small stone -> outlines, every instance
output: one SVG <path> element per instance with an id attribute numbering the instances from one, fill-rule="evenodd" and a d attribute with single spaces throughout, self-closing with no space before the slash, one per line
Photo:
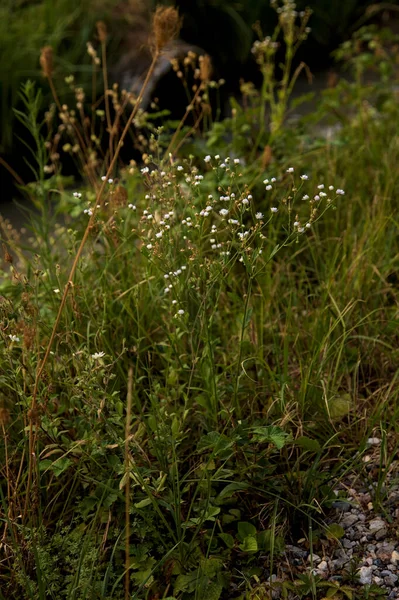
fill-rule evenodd
<path id="1" fill-rule="evenodd" d="M 375 583 L 377 585 L 381 584 L 383 582 L 382 578 L 378 577 L 379 576 L 375 576 L 374 578 L 373 576 L 373 583 Z"/>
<path id="2" fill-rule="evenodd" d="M 384 582 L 387 586 L 392 587 L 394 587 L 398 579 L 398 576 L 394 574 L 392 574 L 389 576 L 384 577 Z"/>
<path id="3" fill-rule="evenodd" d="M 366 516 L 362 513 L 358 515 L 358 517 L 359 521 L 365 522 L 364 521 L 366 520 Z"/>
<path id="4" fill-rule="evenodd" d="M 332 507 L 338 510 L 345 512 L 349 511 L 351 509 L 351 505 L 350 503 L 345 501 L 337 500 L 332 503 Z"/>
<path id="5" fill-rule="evenodd" d="M 381 443 L 381 439 L 374 437 L 369 437 L 366 443 L 369 445 L 376 446 L 380 444 Z"/>
<path id="6" fill-rule="evenodd" d="M 343 547 L 346 548 L 352 548 L 354 544 L 355 543 L 348 540 L 349 539 L 344 538 L 342 542 Z"/>
<path id="7" fill-rule="evenodd" d="M 353 525 L 358 521 L 358 516 L 353 514 L 347 514 L 341 521 L 340 525 L 346 529 L 349 528 Z"/>
<path id="8" fill-rule="evenodd" d="M 368 567 L 364 566 L 359 569 L 359 580 L 362 585 L 366 585 L 371 584 L 372 580 L 372 571 L 371 567 L 367 566 Z"/>
<path id="9" fill-rule="evenodd" d="M 380 542 L 376 544 L 378 548 L 377 552 L 377 555 L 384 560 L 390 560 L 392 552 L 395 551 L 395 543 L 384 542 Z"/>
<path id="10" fill-rule="evenodd" d="M 379 530 L 375 533 L 375 538 L 378 540 L 384 539 L 386 537 L 387 533 L 387 532 L 386 528 L 383 528 Z"/>
<path id="11" fill-rule="evenodd" d="M 395 550 L 394 550 L 391 555 L 391 561 L 393 565 L 397 565 L 399 562 L 399 552 L 398 552 Z"/>
<path id="12" fill-rule="evenodd" d="M 375 532 L 381 529 L 386 527 L 386 525 L 384 521 L 379 518 L 378 518 L 371 520 L 368 525 L 369 527 L 369 531 L 371 532 Z"/>
<path id="13" fill-rule="evenodd" d="M 316 554 L 313 554 L 308 556 L 308 560 L 310 563 L 313 559 L 313 563 L 320 563 L 321 561 L 321 557 Z"/>
<path id="14" fill-rule="evenodd" d="M 328 565 L 326 561 L 324 559 L 323 562 L 322 560 L 318 566 L 318 570 L 324 572 L 322 571 L 326 571 L 328 569 Z"/>
<path id="15" fill-rule="evenodd" d="M 297 546 L 293 545 L 287 545 L 286 547 L 287 551 L 291 551 L 294 556 L 298 558 L 306 558 L 308 554 L 308 551 L 301 548 Z"/>

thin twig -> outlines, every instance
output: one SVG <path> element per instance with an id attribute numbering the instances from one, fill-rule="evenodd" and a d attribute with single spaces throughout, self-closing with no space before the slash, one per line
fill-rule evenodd
<path id="1" fill-rule="evenodd" d="M 104 86 L 104 97 L 107 127 L 109 137 L 109 141 L 110 161 L 112 160 L 113 147 L 112 134 L 111 136 L 112 129 L 112 125 L 110 112 L 108 90 L 108 76 L 107 69 L 106 46 L 106 40 L 102 39 L 101 43 L 102 57 L 103 84 Z"/>
<path id="2" fill-rule="evenodd" d="M 9 172 L 17 182 L 20 186 L 24 186 L 25 188 L 25 183 L 12 167 L 1 157 L 0 158 L 0 164 L 2 164 Z"/>

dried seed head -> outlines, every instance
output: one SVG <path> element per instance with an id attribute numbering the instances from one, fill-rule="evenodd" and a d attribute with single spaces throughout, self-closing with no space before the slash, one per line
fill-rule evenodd
<path id="1" fill-rule="evenodd" d="M 212 66 L 211 59 L 209 55 L 205 54 L 206 55 L 201 56 L 199 60 L 200 62 L 200 78 L 202 82 L 208 82 L 210 79 L 212 72 Z"/>
<path id="2" fill-rule="evenodd" d="M 178 37 L 181 28 L 182 22 L 177 9 L 173 7 L 168 7 L 158 6 L 153 17 L 153 28 L 154 43 L 156 52 L 160 52 L 168 43 L 174 40 Z"/>
<path id="3" fill-rule="evenodd" d="M 5 262 L 11 264 L 13 263 L 13 258 L 9 253 L 7 248 L 5 244 L 3 242 L 2 246 L 3 248 L 4 258 Z"/>
<path id="4" fill-rule="evenodd" d="M 53 70 L 53 50 L 51 46 L 46 46 L 41 49 L 40 59 L 40 63 L 42 70 L 44 76 L 48 78 L 52 76 Z"/>
<path id="5" fill-rule="evenodd" d="M 98 37 L 101 43 L 106 42 L 107 36 L 107 29 L 105 23 L 102 21 L 98 21 L 96 24 L 97 31 Z"/>

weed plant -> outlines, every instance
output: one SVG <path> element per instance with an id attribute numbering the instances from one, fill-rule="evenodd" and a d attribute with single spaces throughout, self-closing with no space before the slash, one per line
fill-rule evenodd
<path id="1" fill-rule="evenodd" d="M 31 165 L 36 179 L 25 190 L 40 212 L 31 216 L 29 239 L 1 221 L 4 262 L 0 295 L 1 508 L 1 597 L 35 600 L 141 599 L 268 599 L 275 585 L 284 598 L 374 598 L 382 595 L 376 587 L 359 589 L 355 574 L 341 583 L 324 581 L 307 570 L 292 574 L 284 553 L 285 544 L 301 538 L 309 553 L 339 545 L 340 527 L 326 523 L 338 483 L 354 472 L 369 484 L 364 458 L 370 434 L 383 440 L 373 501 L 382 510 L 397 447 L 398 375 L 397 223 L 394 202 L 397 195 L 399 147 L 393 124 L 399 115 L 394 91 L 379 78 L 365 103 L 366 84 L 359 78 L 327 91 L 317 117 L 335 119 L 343 88 L 348 108 L 340 131 L 329 141 L 306 131 L 306 120 L 294 131 L 286 129 L 284 117 L 296 75 L 290 72 L 290 53 L 281 85 L 267 68 L 261 94 L 251 93 L 252 111 L 235 106 L 231 121 L 217 123 L 210 118 L 208 91 L 220 84 L 212 81 L 208 58 L 201 59 L 185 117 L 170 135 L 170 125 L 154 127 L 151 115 L 140 110 L 140 99 L 106 85 L 104 97 L 113 103 L 114 112 L 90 105 L 76 86 L 76 110 L 62 104 L 52 81 L 52 55 L 48 47 L 42 54 L 41 65 L 54 94 L 55 106 L 42 124 L 38 120 L 41 97 L 30 82 L 22 90 L 25 111 L 18 114 L 34 138 Z M 362 44 L 354 43 L 352 60 L 395 66 L 395 45 L 363 30 Z M 178 33 L 179 19 L 173 8 L 154 13 L 153 61 L 147 80 L 166 44 Z M 304 32 L 291 3 L 282 4 L 279 26 L 288 49 Z M 64 178 L 53 146 L 76 157 L 86 183 L 73 190 Z M 122 144 L 140 149 L 141 161 L 121 163 Z M 270 39 L 254 46 L 263 69 L 269 59 Z"/>

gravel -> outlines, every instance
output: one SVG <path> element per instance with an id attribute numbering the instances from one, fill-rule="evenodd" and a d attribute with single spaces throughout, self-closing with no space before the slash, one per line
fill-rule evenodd
<path id="1" fill-rule="evenodd" d="M 339 498 L 332 504 L 333 509 L 327 520 L 327 524 L 340 524 L 344 531 L 344 536 L 339 540 L 327 540 L 317 546 L 318 554 L 309 555 L 304 538 L 293 545 L 287 545 L 285 549 L 285 559 L 282 563 L 274 583 L 273 598 L 280 598 L 279 582 L 311 571 L 322 579 L 337 582 L 347 582 L 347 571 L 355 565 L 356 569 L 358 588 L 375 584 L 385 591 L 387 600 L 399 600 L 399 543 L 398 539 L 399 509 L 399 485 L 393 476 L 399 472 L 399 461 L 395 461 L 390 471 L 394 475 L 386 477 L 385 484 L 386 488 L 381 490 L 384 510 L 380 512 L 374 509 L 373 501 L 375 485 L 363 486 L 355 476 L 347 478 L 345 482 L 337 483 L 335 493 L 340 496 L 345 494 L 346 498 Z M 368 439 L 369 445 L 378 446 L 377 438 Z M 299 597 L 292 593 L 289 600 L 295 600 Z"/>

